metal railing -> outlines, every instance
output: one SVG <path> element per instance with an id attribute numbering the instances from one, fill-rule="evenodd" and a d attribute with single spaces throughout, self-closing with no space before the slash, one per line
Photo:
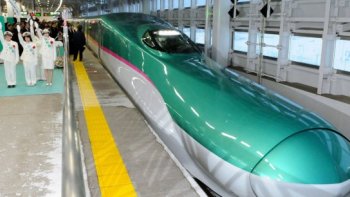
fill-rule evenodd
<path id="1" fill-rule="evenodd" d="M 65 22 L 64 31 L 64 48 L 65 52 L 64 59 L 64 79 L 65 87 L 64 98 L 63 121 L 62 148 L 62 188 L 61 193 L 62 197 L 84 197 L 86 196 L 84 180 L 83 171 L 83 166 L 81 157 L 80 138 L 77 129 L 74 111 L 74 104 L 72 86 L 72 81 L 71 77 L 73 72 L 72 67 L 68 63 L 69 54 L 68 49 L 68 29 Z"/>

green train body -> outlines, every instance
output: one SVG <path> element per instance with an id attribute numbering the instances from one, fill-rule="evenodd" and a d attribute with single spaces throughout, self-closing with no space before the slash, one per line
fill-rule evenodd
<path id="1" fill-rule="evenodd" d="M 171 151 L 184 163 L 192 159 L 191 165 L 199 165 L 192 173 L 189 165 L 183 164 L 192 174 L 198 178 L 196 170 L 203 174 L 201 181 L 209 185 L 215 183 L 214 190 L 224 196 L 233 194 L 241 196 L 302 196 L 321 192 L 323 196 L 342 196 L 348 194 L 350 187 L 350 142 L 336 131 L 334 127 L 324 119 L 276 93 L 216 63 L 203 55 L 189 39 L 168 23 L 156 17 L 142 14 L 121 13 L 86 19 L 86 30 L 90 47 L 99 55 L 107 67 L 132 98 L 155 128 L 159 129 L 158 133 L 165 143 L 169 141 Z M 167 128 L 158 117 L 163 115 L 168 117 L 176 134 L 165 134 Z M 270 191 L 275 187 L 282 189 L 281 191 Z M 142 80 L 144 85 L 134 85 L 140 83 L 136 80 Z M 228 166 L 221 169 L 219 165 Z M 161 112 L 156 108 L 163 107 Z M 137 90 L 136 86 L 143 86 Z"/>

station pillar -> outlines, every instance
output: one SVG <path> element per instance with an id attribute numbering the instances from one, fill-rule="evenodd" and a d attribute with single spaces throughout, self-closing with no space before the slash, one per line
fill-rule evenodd
<path id="1" fill-rule="evenodd" d="M 212 54 L 212 58 L 220 64 L 224 66 L 227 66 L 228 64 L 230 44 L 229 42 L 230 38 L 230 18 L 228 14 L 228 12 L 230 9 L 231 5 L 231 1 L 227 0 L 223 1 L 214 1 L 213 10 L 213 21 Z"/>

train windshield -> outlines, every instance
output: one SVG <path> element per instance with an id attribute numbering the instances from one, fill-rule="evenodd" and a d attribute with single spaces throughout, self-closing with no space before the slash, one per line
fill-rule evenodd
<path id="1" fill-rule="evenodd" d="M 201 53 L 201 50 L 185 35 L 179 31 L 175 30 L 157 30 L 155 31 L 150 31 L 145 33 L 143 37 L 143 41 L 150 47 L 164 52 L 173 53 Z"/>

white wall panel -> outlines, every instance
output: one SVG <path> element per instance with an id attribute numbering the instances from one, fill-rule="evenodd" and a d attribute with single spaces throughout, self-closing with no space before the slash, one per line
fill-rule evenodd
<path id="1" fill-rule="evenodd" d="M 347 39 L 350 37 L 350 0 L 330 0 L 327 5 L 327 0 L 283 0 L 279 1 L 272 1 L 271 6 L 275 12 L 266 21 L 266 32 L 285 36 L 280 36 L 279 46 L 279 54 L 277 59 L 267 59 L 264 56 L 263 65 L 263 74 L 276 79 L 276 81 L 284 81 L 303 84 L 319 89 L 319 93 L 329 93 L 337 95 L 345 95 L 350 96 L 350 73 L 339 72 L 332 67 L 332 58 L 325 58 L 320 69 L 311 68 L 301 64 L 292 63 L 290 59 L 290 39 L 292 35 L 311 36 L 318 37 L 324 40 L 333 37 Z M 251 0 L 250 3 L 239 3 L 236 7 L 240 12 L 237 18 L 230 20 L 227 12 L 232 6 L 231 1 L 207 0 L 205 2 L 211 2 L 209 14 L 209 23 L 207 32 L 212 32 L 209 38 L 205 42 L 212 41 L 205 44 L 205 50 L 214 57 L 218 56 L 217 60 L 222 64 L 229 62 L 234 66 L 241 67 L 247 71 L 257 72 L 259 66 L 258 51 L 259 45 L 250 48 L 249 55 L 235 52 L 229 49 L 221 50 L 231 45 L 231 32 L 238 31 L 243 31 L 259 34 L 262 17 L 259 11 L 263 5 L 261 0 Z M 158 16 L 170 22 L 180 29 L 185 26 L 190 28 L 193 35 L 191 38 L 195 39 L 195 31 L 197 27 L 205 28 L 206 8 L 203 6 L 197 7 L 195 0 L 191 0 L 191 7 L 183 9 L 184 0 L 168 0 L 168 5 L 169 9 L 164 9 L 165 0 L 160 0 L 161 10 L 156 10 L 157 0 L 137 0 L 132 3 L 142 3 L 143 12 Z M 125 11 L 124 6 L 127 1 L 123 0 L 112 0 L 113 11 Z M 333 56 L 332 43 L 322 45 L 324 55 L 328 57 Z M 89 13 L 84 12 L 84 15 L 92 16 L 105 12 L 102 10 Z M 173 3 L 178 1 L 178 9 L 173 9 Z M 259 42 L 259 38 L 253 39 L 254 36 L 250 35 L 251 40 L 255 42 Z M 218 9 L 213 8 L 213 3 L 216 3 Z M 326 14 L 329 10 L 329 20 Z M 229 22 L 222 22 L 229 20 Z"/>

